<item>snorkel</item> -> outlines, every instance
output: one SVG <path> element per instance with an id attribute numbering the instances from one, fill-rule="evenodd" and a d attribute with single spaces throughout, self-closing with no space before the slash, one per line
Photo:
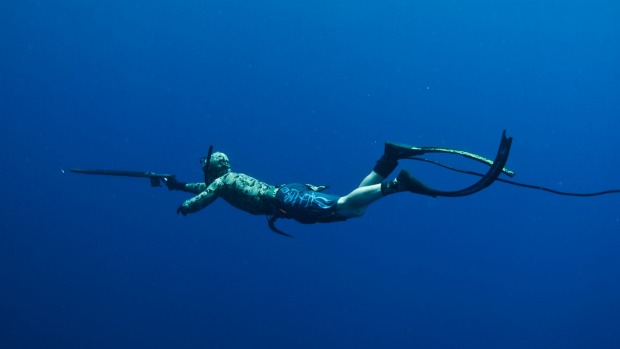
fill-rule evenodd
<path id="1" fill-rule="evenodd" d="M 209 171 L 208 172 L 210 165 L 211 158 L 213 151 L 213 145 L 210 145 L 207 156 L 200 159 L 200 163 L 202 166 L 204 177 L 204 182 L 207 187 L 211 184 L 213 180 L 210 178 Z"/>

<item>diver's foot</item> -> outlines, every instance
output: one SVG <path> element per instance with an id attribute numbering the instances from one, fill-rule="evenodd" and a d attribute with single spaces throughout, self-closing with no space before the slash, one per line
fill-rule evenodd
<path id="1" fill-rule="evenodd" d="M 423 184 L 413 177 L 413 175 L 406 170 L 402 169 L 396 178 L 390 181 L 383 182 L 381 185 L 381 191 L 384 196 L 400 192 L 409 191 L 409 192 L 418 193 L 426 188 Z"/>
<path id="2" fill-rule="evenodd" d="M 407 191 L 415 193 L 420 193 L 426 189 L 426 186 L 415 178 L 408 170 L 402 169 L 399 173 L 396 179 L 399 187 L 400 191 Z"/>
<path id="3" fill-rule="evenodd" d="M 385 179 L 395 170 L 398 165 L 398 159 L 404 159 L 423 154 L 419 149 L 415 149 L 414 147 L 402 144 L 390 142 L 386 142 L 383 154 L 373 169 L 373 171 Z"/>
<path id="4" fill-rule="evenodd" d="M 391 142 L 386 142 L 385 144 L 384 155 L 394 160 L 410 158 L 411 156 L 421 155 L 421 152 L 419 150 L 415 149 L 411 146 L 403 144 Z"/>

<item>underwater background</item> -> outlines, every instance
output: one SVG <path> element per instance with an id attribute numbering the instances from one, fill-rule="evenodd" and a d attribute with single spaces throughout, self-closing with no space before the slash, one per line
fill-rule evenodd
<path id="1" fill-rule="evenodd" d="M 229 155 L 233 169 L 275 184 L 298 182 L 330 185 L 329 193 L 344 195 L 357 186 L 382 154 L 384 141 L 463 149 L 493 158 L 504 128 L 514 140 L 508 167 L 518 172 L 514 180 L 568 191 L 589 192 L 620 187 L 620 3 L 616 1 L 429 1 L 223 1 L 49 1 L 12 0 L 0 2 L 0 116 L 2 179 L 0 238 L 0 348 L 620 348 L 620 194 L 575 199 L 498 183 L 475 195 L 461 198 L 433 198 L 405 193 L 379 200 L 360 220 L 311 226 L 281 220 L 279 227 L 295 236 L 292 240 L 270 232 L 264 217 L 246 214 L 219 200 L 197 214 L 184 217 L 174 211 L 190 195 L 149 186 L 148 180 L 72 174 L 68 168 L 95 168 L 173 173 L 182 181 L 202 181 L 199 159 L 211 145 Z M 477 179 L 415 161 L 400 161 L 422 181 L 440 189 L 460 189 Z M 483 165 L 448 155 L 431 157 L 460 168 L 485 172 Z"/>

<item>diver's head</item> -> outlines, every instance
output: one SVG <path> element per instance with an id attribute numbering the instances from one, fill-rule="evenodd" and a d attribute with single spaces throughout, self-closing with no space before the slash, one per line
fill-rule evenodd
<path id="1" fill-rule="evenodd" d="M 211 155 L 209 163 L 208 169 L 204 167 L 206 167 L 206 161 L 204 161 L 203 166 L 203 171 L 207 170 L 207 175 L 213 180 L 222 176 L 230 172 L 230 162 L 226 154 L 220 152 L 216 152 Z"/>

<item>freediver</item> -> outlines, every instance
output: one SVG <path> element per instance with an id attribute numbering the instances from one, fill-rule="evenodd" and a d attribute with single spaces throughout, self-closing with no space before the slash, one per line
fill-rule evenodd
<path id="1" fill-rule="evenodd" d="M 402 192 L 410 192 L 432 196 L 462 196 L 472 194 L 489 186 L 503 172 L 509 171 L 504 167 L 508 158 L 512 138 L 506 138 L 504 131 L 497 156 L 493 162 L 486 160 L 492 168 L 476 184 L 462 190 L 449 192 L 431 189 L 420 182 L 409 172 L 403 169 L 393 180 L 386 180 L 398 165 L 398 160 L 411 158 L 424 153 L 420 148 L 389 142 L 385 143 L 384 152 L 370 173 L 363 179 L 358 187 L 346 195 L 340 196 L 324 193 L 325 186 L 295 183 L 276 186 L 268 184 L 245 174 L 231 171 L 230 161 L 227 155 L 221 152 L 212 153 L 212 146 L 208 156 L 202 158 L 201 162 L 205 181 L 197 183 L 186 183 L 177 181 L 175 176 L 161 178 L 169 189 L 183 191 L 196 195 L 181 204 L 176 213 L 184 215 L 197 212 L 206 207 L 220 197 L 236 208 L 255 215 L 266 215 L 269 219 L 269 226 L 273 231 L 285 235 L 289 235 L 275 228 L 275 221 L 280 218 L 289 218 L 305 224 L 338 222 L 362 216 L 370 205 L 383 197 Z"/>

